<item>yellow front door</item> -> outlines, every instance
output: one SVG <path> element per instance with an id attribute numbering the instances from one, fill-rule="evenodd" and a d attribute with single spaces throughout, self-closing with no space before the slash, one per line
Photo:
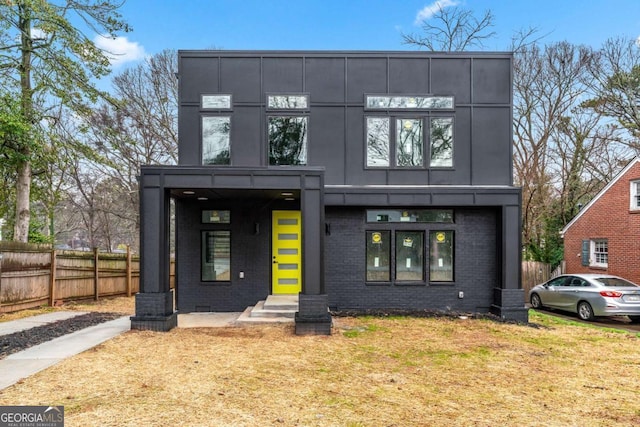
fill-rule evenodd
<path id="1" fill-rule="evenodd" d="M 301 292 L 302 270 L 301 237 L 301 211 L 272 211 L 272 294 L 297 294 Z"/>

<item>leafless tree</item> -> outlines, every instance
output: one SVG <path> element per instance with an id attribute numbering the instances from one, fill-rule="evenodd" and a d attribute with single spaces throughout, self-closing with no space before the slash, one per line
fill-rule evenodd
<path id="1" fill-rule="evenodd" d="M 139 222 L 138 177 L 141 165 L 160 164 L 175 164 L 177 160 L 177 81 L 175 74 L 177 67 L 177 55 L 175 51 L 167 50 L 149 58 L 144 62 L 117 75 L 113 80 L 114 89 L 112 96 L 117 101 L 116 105 L 104 103 L 97 107 L 88 117 L 85 122 L 71 123 L 67 138 L 84 137 L 93 150 L 91 158 L 84 158 L 81 163 L 76 162 L 75 185 L 72 193 L 76 199 L 82 199 L 87 232 L 91 235 L 94 243 L 100 243 L 107 248 L 112 248 L 112 244 L 123 243 L 131 245 L 135 250 L 138 246 Z"/>
<path id="2" fill-rule="evenodd" d="M 403 43 L 412 45 L 432 51 L 464 51 L 473 48 L 482 48 L 486 40 L 493 38 L 497 34 L 490 28 L 494 26 L 494 17 L 490 10 L 485 11 L 479 19 L 475 17 L 472 11 L 457 7 L 443 7 L 439 5 L 433 16 L 421 22 L 421 34 L 403 34 Z"/>
<path id="3" fill-rule="evenodd" d="M 595 114 L 581 107 L 581 102 L 590 96 L 590 70 L 596 57 L 592 48 L 561 42 L 543 48 L 536 44 L 523 47 L 514 55 L 514 166 L 516 183 L 522 186 L 523 198 L 523 244 L 528 248 L 539 248 L 575 215 L 580 204 L 587 202 L 618 169 L 621 159 L 627 154 L 619 144 L 620 134 L 608 124 L 601 114 Z M 555 230 L 548 229 L 551 221 Z"/>

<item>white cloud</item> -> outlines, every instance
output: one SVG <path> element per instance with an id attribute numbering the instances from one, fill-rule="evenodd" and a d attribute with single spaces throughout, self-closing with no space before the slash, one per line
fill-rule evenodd
<path id="1" fill-rule="evenodd" d="M 108 36 L 104 36 L 98 35 L 94 40 L 95 45 L 103 51 L 109 59 L 111 63 L 115 68 L 125 63 L 139 60 L 144 58 L 146 55 L 144 47 L 135 42 L 131 42 L 125 37 L 117 37 L 113 38 Z"/>
<path id="2" fill-rule="evenodd" d="M 32 27 L 31 32 L 31 36 L 32 40 L 47 40 L 49 34 L 45 32 L 39 28 Z"/>
<path id="3" fill-rule="evenodd" d="M 441 9 L 452 6 L 456 6 L 460 3 L 456 0 L 438 0 L 433 3 L 424 7 L 417 13 L 414 23 L 417 25 L 428 19 L 432 17 Z"/>

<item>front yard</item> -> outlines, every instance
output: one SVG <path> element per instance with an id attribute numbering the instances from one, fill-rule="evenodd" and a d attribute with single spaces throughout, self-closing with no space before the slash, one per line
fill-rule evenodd
<path id="1" fill-rule="evenodd" d="M 291 325 L 209 329 L 175 329 L 167 333 L 129 332 L 38 374 L 0 392 L 0 405 L 64 405 L 66 426 L 434 426 L 574 426 L 640 425 L 640 337 L 631 333 L 578 325 L 531 311 L 531 326 L 497 323 L 490 320 L 431 318 L 336 318 L 333 336 L 294 336 Z"/>

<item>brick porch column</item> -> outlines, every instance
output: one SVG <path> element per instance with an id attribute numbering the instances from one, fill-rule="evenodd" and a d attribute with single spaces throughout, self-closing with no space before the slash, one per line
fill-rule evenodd
<path id="1" fill-rule="evenodd" d="M 140 196 L 141 248 L 140 275 L 140 291 L 135 297 L 135 315 L 131 317 L 131 328 L 142 330 L 167 331 L 177 326 L 177 314 L 174 308 L 173 291 L 170 287 L 169 222 L 169 195 L 162 182 L 163 175 L 145 175 L 143 167 L 140 179 Z"/>
<path id="2" fill-rule="evenodd" d="M 503 206 L 500 216 L 501 221 L 498 225 L 499 238 L 497 239 L 499 246 L 501 265 L 497 266 L 501 272 L 499 279 L 500 283 L 494 289 L 494 302 L 490 311 L 506 320 L 511 320 L 524 323 L 528 322 L 528 309 L 525 305 L 524 294 L 521 283 L 521 221 L 520 206 Z"/>
<path id="3" fill-rule="evenodd" d="M 328 296 L 325 291 L 324 272 L 324 242 L 325 228 L 324 205 L 324 174 L 319 175 L 304 175 L 301 193 L 302 228 L 303 244 L 302 248 L 303 258 L 303 270 L 302 291 L 299 295 L 299 309 L 295 317 L 295 330 L 297 335 L 330 335 L 332 320 L 328 310 Z"/>

